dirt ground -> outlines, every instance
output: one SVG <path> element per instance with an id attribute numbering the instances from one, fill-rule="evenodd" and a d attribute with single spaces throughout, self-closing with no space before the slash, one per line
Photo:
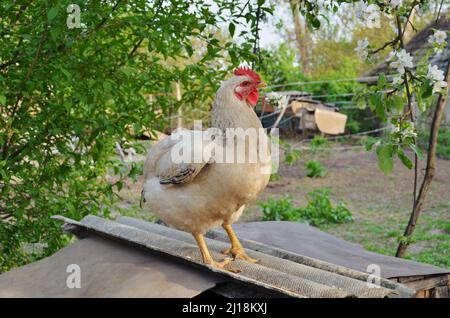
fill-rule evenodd
<path id="1" fill-rule="evenodd" d="M 345 224 L 321 226 L 322 230 L 351 242 L 360 244 L 369 250 L 389 255 L 394 255 L 398 239 L 402 234 L 408 220 L 412 205 L 413 171 L 406 168 L 396 161 L 393 173 L 386 176 L 378 169 L 376 155 L 365 151 L 362 147 L 349 150 L 332 150 L 320 151 L 314 154 L 303 154 L 299 161 L 292 166 L 282 163 L 279 171 L 280 179 L 270 183 L 258 199 L 247 207 L 239 222 L 248 222 L 261 220 L 262 214 L 258 201 L 290 195 L 296 206 L 304 206 L 307 202 L 306 194 L 317 188 L 329 188 L 331 200 L 337 203 L 342 200 L 353 214 L 354 222 Z M 415 233 L 414 240 L 407 253 L 407 258 L 449 268 L 450 264 L 450 161 L 438 159 L 436 176 L 433 182 Z M 139 178 L 135 184 L 130 180 L 120 194 L 122 201 L 117 204 L 117 212 L 151 220 L 155 220 L 152 216 L 139 209 L 139 199 L 142 182 Z M 317 179 L 308 178 L 303 163 L 310 159 L 317 159 L 329 170 L 325 177 Z M 421 161 L 419 177 L 423 177 L 425 161 Z"/>

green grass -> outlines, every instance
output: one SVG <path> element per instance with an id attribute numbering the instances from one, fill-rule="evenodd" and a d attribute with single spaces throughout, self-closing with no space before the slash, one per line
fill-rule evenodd
<path id="1" fill-rule="evenodd" d="M 398 242 L 403 233 L 407 220 L 400 221 L 398 217 L 382 220 L 370 220 L 358 221 L 351 225 L 341 225 L 329 224 L 319 227 L 323 230 L 342 237 L 346 240 L 360 244 L 369 251 L 387 255 L 394 256 L 397 248 Z M 413 236 L 413 242 L 408 248 L 405 258 L 408 259 L 441 267 L 450 268 L 450 220 L 446 220 L 438 219 L 434 216 L 422 215 L 419 221 Z"/>

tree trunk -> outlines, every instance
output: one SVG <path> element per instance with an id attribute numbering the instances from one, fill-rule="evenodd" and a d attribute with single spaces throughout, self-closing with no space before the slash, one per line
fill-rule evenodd
<path id="1" fill-rule="evenodd" d="M 177 111 L 177 129 L 181 129 L 183 126 L 183 113 L 182 108 L 180 105 Z M 179 103 L 181 100 L 181 91 L 180 84 L 178 81 L 175 85 L 176 89 L 176 99 Z"/>
<path id="2" fill-rule="evenodd" d="M 302 70 L 305 75 L 310 75 L 309 60 L 309 54 L 308 47 L 309 38 L 308 31 L 306 25 L 301 21 L 299 8 L 300 2 L 299 0 L 289 0 L 290 5 L 294 24 L 295 37 L 296 41 L 296 45 L 299 51 L 300 55 L 300 62 L 302 66 Z"/>
<path id="3" fill-rule="evenodd" d="M 404 239 L 400 242 L 396 253 L 396 257 L 403 257 L 409 244 L 408 239 L 412 236 L 423 206 L 423 204 L 427 195 L 433 178 L 435 174 L 435 165 L 437 140 L 441 121 L 445 111 L 445 107 L 448 93 L 449 86 L 448 84 L 445 92 L 439 96 L 433 118 L 432 124 L 430 130 L 431 130 L 429 142 L 428 146 L 427 161 L 424 179 L 423 179 L 418 196 L 415 199 L 416 201 L 407 226 L 404 233 Z M 447 64 L 446 77 L 445 81 L 449 83 L 449 70 L 450 62 Z"/>

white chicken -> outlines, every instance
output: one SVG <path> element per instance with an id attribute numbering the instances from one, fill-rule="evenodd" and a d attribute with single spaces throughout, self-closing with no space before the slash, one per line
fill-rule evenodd
<path id="1" fill-rule="evenodd" d="M 246 204 L 255 199 L 266 186 L 269 180 L 271 163 L 269 155 L 267 160 L 249 160 L 249 153 L 262 149 L 269 154 L 269 143 L 266 133 L 258 134 L 256 143 L 250 142 L 246 134 L 227 135 L 225 131 L 231 128 L 262 131 L 262 125 L 252 107 L 256 105 L 259 96 L 258 88 L 264 85 L 257 73 L 248 68 L 238 68 L 230 79 L 224 81 L 216 94 L 211 116 L 211 127 L 224 133 L 213 141 L 222 151 L 237 150 L 236 145 L 242 140 L 246 160 L 220 163 L 218 159 L 206 156 L 199 161 L 191 162 L 180 162 L 174 159 L 175 148 L 180 148 L 184 154 L 194 153 L 211 142 L 201 138 L 199 142 L 190 143 L 184 138 L 180 141 L 177 137 L 194 137 L 202 131 L 182 131 L 157 143 L 149 150 L 144 169 L 144 183 L 141 198 L 141 203 L 166 223 L 178 229 L 192 233 L 198 244 L 204 263 L 216 267 L 223 268 L 231 259 L 227 258 L 220 262 L 213 260 L 203 238 L 205 232 L 214 227 L 223 226 L 231 240 L 231 248 L 222 253 L 253 262 L 257 262 L 247 255 L 231 226 L 241 215 Z M 236 143 L 229 143 L 231 137 Z"/>

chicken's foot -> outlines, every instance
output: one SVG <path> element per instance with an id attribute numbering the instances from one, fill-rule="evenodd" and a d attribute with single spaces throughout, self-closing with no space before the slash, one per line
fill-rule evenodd
<path id="1" fill-rule="evenodd" d="M 240 242 L 237 237 L 230 224 L 223 224 L 223 227 L 227 233 L 229 237 L 231 244 L 231 248 L 222 251 L 222 253 L 228 255 L 232 255 L 234 259 L 239 258 L 237 259 L 241 259 L 254 263 L 256 263 L 260 261 L 258 259 L 254 259 L 249 256 L 248 256 Z"/>
<path id="2" fill-rule="evenodd" d="M 224 268 L 231 260 L 230 258 L 226 258 L 223 260 L 219 262 L 215 261 L 210 254 L 204 239 L 203 234 L 199 234 L 193 233 L 193 235 L 198 245 L 201 252 L 204 264 L 206 264 L 217 268 L 224 269 Z M 233 271 L 235 270 L 231 270 L 229 271 Z"/>

